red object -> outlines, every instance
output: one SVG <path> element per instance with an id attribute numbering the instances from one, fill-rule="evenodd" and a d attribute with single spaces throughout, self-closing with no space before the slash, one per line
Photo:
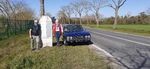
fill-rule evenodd
<path id="1" fill-rule="evenodd" d="M 56 24 L 54 24 L 53 27 L 53 32 L 55 35 L 56 31 Z M 60 24 L 58 24 L 59 30 L 62 35 L 62 32 Z"/>

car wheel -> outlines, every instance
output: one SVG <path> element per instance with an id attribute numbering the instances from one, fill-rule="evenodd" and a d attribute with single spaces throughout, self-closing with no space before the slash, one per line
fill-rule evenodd
<path id="1" fill-rule="evenodd" d="M 68 43 L 65 39 L 64 41 L 64 45 L 68 45 Z"/>

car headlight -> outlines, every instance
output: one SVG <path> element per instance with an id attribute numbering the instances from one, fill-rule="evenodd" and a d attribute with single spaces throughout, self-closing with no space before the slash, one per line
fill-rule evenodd
<path id="1" fill-rule="evenodd" d="M 91 38 L 90 34 L 89 36 L 88 34 L 88 40 L 92 39 Z"/>
<path id="2" fill-rule="evenodd" d="M 72 36 L 70 36 L 70 40 L 72 40 Z"/>
<path id="3" fill-rule="evenodd" d="M 90 35 L 86 35 L 85 38 L 85 40 L 90 40 L 91 38 L 91 36 Z"/>
<path id="4" fill-rule="evenodd" d="M 70 37 L 67 37 L 67 41 L 71 40 L 70 39 Z"/>
<path id="5" fill-rule="evenodd" d="M 85 36 L 85 38 L 88 38 L 88 36 Z"/>
<path id="6" fill-rule="evenodd" d="M 88 35 L 88 39 L 89 38 L 92 36 Z"/>
<path id="7" fill-rule="evenodd" d="M 72 36 L 68 36 L 67 39 L 67 41 L 69 41 L 73 39 L 73 37 Z"/>

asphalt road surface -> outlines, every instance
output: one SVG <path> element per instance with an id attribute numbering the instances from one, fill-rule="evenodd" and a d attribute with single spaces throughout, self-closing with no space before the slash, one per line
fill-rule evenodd
<path id="1" fill-rule="evenodd" d="M 132 35 L 126 34 L 117 33 L 108 31 L 98 30 L 90 28 L 86 28 L 87 31 L 91 33 L 92 38 L 92 42 L 97 46 L 103 49 L 113 56 L 118 62 L 122 64 L 125 68 L 130 69 L 150 69 L 150 38 L 148 37 L 144 37 Z"/>

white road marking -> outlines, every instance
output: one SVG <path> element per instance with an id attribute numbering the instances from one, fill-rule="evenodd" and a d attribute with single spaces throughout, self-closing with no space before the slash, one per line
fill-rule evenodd
<path id="1" fill-rule="evenodd" d="M 103 49 L 102 49 L 99 47 L 93 44 L 90 46 L 92 46 L 105 53 L 107 56 L 112 57 L 114 57 L 112 55 Z"/>
<path id="2" fill-rule="evenodd" d="M 134 34 L 130 34 L 122 32 L 113 32 L 116 33 L 128 35 L 135 36 L 140 37 L 138 36 L 146 38 L 150 38 L 150 37 L 146 36 L 138 35 Z M 111 32 L 113 31 L 104 30 L 100 30 L 103 31 L 107 32 Z"/>
<path id="3" fill-rule="evenodd" d="M 106 34 L 96 32 L 92 31 L 89 32 L 91 32 L 102 35 L 114 38 L 126 41 L 136 43 L 141 45 L 150 46 L 150 44 L 148 44 L 144 43 L 131 40 L 127 39 L 114 36 Z"/>

